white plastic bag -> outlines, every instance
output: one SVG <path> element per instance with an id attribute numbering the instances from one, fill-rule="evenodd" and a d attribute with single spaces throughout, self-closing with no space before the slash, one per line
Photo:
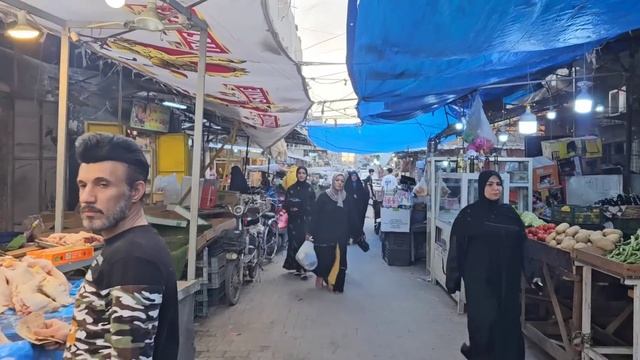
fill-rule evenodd
<path id="1" fill-rule="evenodd" d="M 313 270 L 317 267 L 318 263 L 317 257 L 315 252 L 313 243 L 310 241 L 305 241 L 301 246 L 296 255 L 296 259 L 302 267 L 309 271 Z"/>

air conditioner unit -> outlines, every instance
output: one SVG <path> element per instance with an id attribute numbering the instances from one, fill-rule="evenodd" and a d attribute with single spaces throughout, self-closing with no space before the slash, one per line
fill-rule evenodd
<path id="1" fill-rule="evenodd" d="M 609 91 L 609 116 L 614 116 L 619 115 L 626 112 L 626 86 L 621 87 L 623 88 Z"/>

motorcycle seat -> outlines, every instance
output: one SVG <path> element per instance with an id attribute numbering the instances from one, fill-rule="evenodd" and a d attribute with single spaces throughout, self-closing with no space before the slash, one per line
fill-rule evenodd
<path id="1" fill-rule="evenodd" d="M 266 212 L 261 215 L 264 219 L 270 220 L 276 217 L 276 214 L 272 212 Z"/>

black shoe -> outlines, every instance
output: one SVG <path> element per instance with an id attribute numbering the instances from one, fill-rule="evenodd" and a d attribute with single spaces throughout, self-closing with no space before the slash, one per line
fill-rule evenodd
<path id="1" fill-rule="evenodd" d="M 467 359 L 471 359 L 471 349 L 469 345 L 465 343 L 464 342 L 461 346 L 460 351 L 465 358 Z"/>

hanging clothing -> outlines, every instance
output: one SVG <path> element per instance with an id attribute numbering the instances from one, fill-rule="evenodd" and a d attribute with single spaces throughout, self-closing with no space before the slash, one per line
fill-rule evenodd
<path id="1" fill-rule="evenodd" d="M 344 286 L 347 267 L 347 246 L 349 235 L 348 216 L 348 203 L 341 206 L 329 196 L 328 191 L 320 194 L 316 202 L 314 213 L 312 220 L 311 233 L 314 239 L 314 247 L 318 260 L 318 264 L 314 272 L 319 277 L 324 279 L 335 291 L 340 292 L 344 291 Z"/>
<path id="2" fill-rule="evenodd" d="M 231 191 L 237 191 L 243 194 L 247 194 L 251 191 L 244 174 L 241 169 L 237 166 L 233 166 L 231 170 L 231 175 L 229 189 Z"/>
<path id="3" fill-rule="evenodd" d="M 468 319 L 469 344 L 468 359 L 481 359 L 524 360 L 524 342 L 520 325 L 521 303 L 520 298 L 524 243 L 526 237 L 523 224 L 516 212 L 511 206 L 487 199 L 484 194 L 485 187 L 489 179 L 494 176 L 501 180 L 499 173 L 492 171 L 484 171 L 480 174 L 478 184 L 479 200 L 463 209 L 453 223 L 446 268 L 446 286 L 450 294 L 460 290 L 462 280 L 464 280 Z"/>
<path id="4" fill-rule="evenodd" d="M 288 217 L 287 233 L 288 237 L 287 255 L 283 267 L 287 270 L 304 272 L 304 268 L 299 264 L 295 257 L 298 251 L 304 242 L 307 234 L 309 234 L 309 228 L 315 200 L 315 193 L 310 185 L 306 181 L 302 182 L 298 181 L 290 186 L 286 192 L 284 205 L 284 209 L 287 211 Z"/>
<path id="5" fill-rule="evenodd" d="M 363 230 L 369 199 L 369 192 L 360 179 L 356 172 L 352 172 L 347 178 L 345 186 L 345 191 L 347 195 L 347 200 L 349 203 L 349 236 L 354 240 L 359 238 L 364 234 Z M 354 174 L 357 178 L 355 181 L 351 179 Z"/>

